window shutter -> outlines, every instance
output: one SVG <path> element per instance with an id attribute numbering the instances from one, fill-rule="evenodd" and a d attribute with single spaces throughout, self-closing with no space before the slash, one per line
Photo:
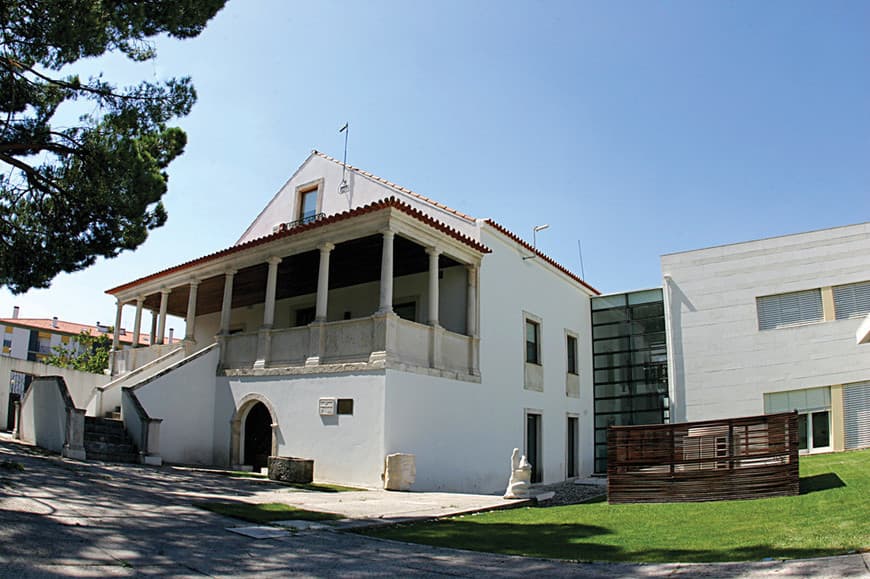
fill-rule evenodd
<path id="1" fill-rule="evenodd" d="M 823 320 L 823 314 L 821 294 L 820 289 L 816 289 L 762 297 L 757 298 L 758 321 L 760 330 L 764 330 L 815 322 Z"/>
<path id="2" fill-rule="evenodd" d="M 833 293 L 836 316 L 836 319 L 846 319 L 854 317 L 861 317 L 870 313 L 870 282 L 858 283 L 833 287 Z"/>

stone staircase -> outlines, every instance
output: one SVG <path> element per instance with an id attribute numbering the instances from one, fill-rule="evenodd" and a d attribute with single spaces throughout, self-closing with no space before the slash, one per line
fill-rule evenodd
<path id="1" fill-rule="evenodd" d="M 114 418 L 85 417 L 84 446 L 87 460 L 98 460 L 108 462 L 139 463 L 139 455 L 138 450 L 124 428 L 122 421 Z"/>

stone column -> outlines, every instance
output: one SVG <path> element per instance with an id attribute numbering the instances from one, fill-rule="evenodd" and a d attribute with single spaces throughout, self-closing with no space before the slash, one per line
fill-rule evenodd
<path id="1" fill-rule="evenodd" d="M 195 279 L 189 283 L 189 295 L 186 319 L 186 325 L 185 340 L 194 341 L 195 329 L 196 305 L 197 301 L 198 287 L 201 280 Z"/>
<path id="2" fill-rule="evenodd" d="M 479 365 L 479 356 L 478 311 L 477 307 L 478 299 L 478 268 L 473 265 L 468 265 L 466 269 L 467 273 L 467 296 L 466 333 L 469 337 L 469 372 L 476 376 L 480 374 Z"/>
<path id="3" fill-rule="evenodd" d="M 116 305 L 116 311 L 115 322 L 113 330 L 112 347 L 108 358 L 108 368 L 110 377 L 116 375 L 116 359 L 117 353 L 120 349 L 120 329 L 123 306 L 122 300 L 117 300 Z"/>
<path id="4" fill-rule="evenodd" d="M 428 323 L 432 326 L 439 326 L 439 259 L 441 251 L 434 247 L 426 248 L 426 252 L 429 256 L 429 282 Z"/>
<path id="5" fill-rule="evenodd" d="M 151 314 L 152 318 L 151 319 L 151 325 L 149 335 L 149 344 L 153 346 L 156 342 L 157 323 L 158 317 L 156 313 L 152 309 Z"/>
<path id="6" fill-rule="evenodd" d="M 225 282 L 221 312 L 220 335 L 228 335 L 230 328 L 230 320 L 232 304 L 233 284 L 234 276 L 237 270 L 228 270 L 225 275 Z"/>
<path id="7" fill-rule="evenodd" d="M 383 241 L 381 271 L 379 306 L 378 314 L 384 314 L 392 312 L 393 288 L 393 249 L 395 233 L 389 229 L 383 230 Z"/>
<path id="8" fill-rule="evenodd" d="M 172 290 L 164 287 L 161 291 L 161 298 L 159 315 L 157 333 L 157 344 L 163 344 L 166 326 L 166 320 L 168 304 L 168 298 Z"/>
<path id="9" fill-rule="evenodd" d="M 466 335 L 473 337 L 477 336 L 478 331 L 477 326 L 477 267 L 473 265 L 466 266 L 467 276 L 467 298 L 466 327 Z"/>
<path id="10" fill-rule="evenodd" d="M 331 251 L 335 248 L 334 244 L 326 242 L 320 245 L 320 258 L 318 276 L 316 303 L 316 313 L 315 320 L 319 322 L 325 322 L 327 318 L 328 304 L 328 295 L 329 275 L 330 259 Z"/>
<path id="11" fill-rule="evenodd" d="M 136 348 L 140 346 L 139 341 L 139 336 L 141 329 L 141 320 L 144 302 L 144 297 L 136 297 L 136 312 L 134 321 L 133 336 L 133 343 L 132 347 Z"/>
<path id="12" fill-rule="evenodd" d="M 271 343 L 271 329 L 274 323 L 274 318 L 277 284 L 277 268 L 282 258 L 273 256 L 267 260 L 268 266 L 267 283 L 264 307 L 263 323 L 260 329 L 258 336 L 257 355 L 254 364 L 254 368 L 264 369 L 270 357 Z"/>
<path id="13" fill-rule="evenodd" d="M 113 332 L 112 351 L 116 351 L 119 350 L 120 344 L 120 331 L 123 307 L 123 302 L 119 299 L 116 303 L 116 311 L 115 322 Z"/>
<path id="14" fill-rule="evenodd" d="M 275 303 L 276 299 L 277 279 L 277 270 L 278 266 L 283 259 L 279 257 L 271 257 L 267 260 L 268 266 L 267 283 L 264 308 L 264 317 L 262 327 L 268 329 L 272 327 L 274 323 Z"/>

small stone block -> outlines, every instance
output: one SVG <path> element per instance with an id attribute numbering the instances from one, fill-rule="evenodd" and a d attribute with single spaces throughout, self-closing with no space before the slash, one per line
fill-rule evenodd
<path id="1" fill-rule="evenodd" d="M 269 457 L 268 462 L 268 479 L 284 482 L 307 484 L 313 482 L 313 475 L 314 461 L 309 459 L 305 459 L 290 457 Z"/>
<path id="2" fill-rule="evenodd" d="M 551 499 L 555 497 L 555 492 L 551 491 L 543 493 L 534 496 L 534 497 L 537 502 L 541 502 L 546 501 Z"/>
<path id="3" fill-rule="evenodd" d="M 255 539 L 268 539 L 284 537 L 288 535 L 288 530 L 267 526 L 250 526 L 248 527 L 230 527 L 226 530 Z"/>

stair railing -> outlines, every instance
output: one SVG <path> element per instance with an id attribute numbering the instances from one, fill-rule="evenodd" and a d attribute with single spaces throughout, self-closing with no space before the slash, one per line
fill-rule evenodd
<path id="1" fill-rule="evenodd" d="M 162 465 L 162 458 L 160 454 L 160 426 L 163 419 L 150 417 L 136 396 L 133 387 L 123 387 L 121 401 L 125 427 L 140 450 L 140 462 L 147 465 L 158 466 Z"/>

